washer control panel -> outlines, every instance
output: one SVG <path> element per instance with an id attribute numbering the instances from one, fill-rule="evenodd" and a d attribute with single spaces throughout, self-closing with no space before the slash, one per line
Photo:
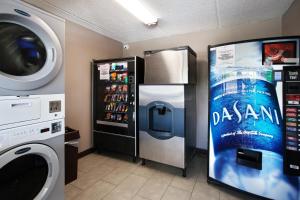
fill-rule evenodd
<path id="1" fill-rule="evenodd" d="M 6 115 L 0 115 L 0 131 L 10 129 L 15 127 L 28 125 L 40 123 L 47 121 L 53 120 L 57 120 L 61 119 L 65 117 L 65 107 L 64 94 L 49 94 L 45 95 L 40 95 L 18 96 L 8 96 L 0 97 L 0 109 Z"/>
<path id="2" fill-rule="evenodd" d="M 23 143 L 35 141 L 44 140 L 64 134 L 64 119 L 57 119 L 59 120 L 54 120 L 35 124 L 24 126 L 3 130 L 0 131 L 0 152 L 4 149 L 8 148 L 8 147 Z"/>

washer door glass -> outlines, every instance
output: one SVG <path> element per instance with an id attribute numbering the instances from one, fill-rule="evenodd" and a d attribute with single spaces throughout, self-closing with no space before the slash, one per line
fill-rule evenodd
<path id="1" fill-rule="evenodd" d="M 38 144 L 30 144 L 21 146 L 4 153 L 3 155 L 0 155 L 0 199 L 7 200 L 16 199 L 29 200 L 36 199 L 34 200 L 45 199 L 49 195 L 53 188 L 56 183 L 57 178 L 59 173 L 59 162 L 55 152 L 47 146 Z"/>
<path id="2" fill-rule="evenodd" d="M 25 155 L 17 158 L 9 163 L 0 170 L 0 189 L 1 199 L 18 199 L 31 200 L 36 197 L 43 187 L 46 181 L 48 174 L 48 165 L 46 160 L 42 157 L 38 155 L 31 154 Z"/>
<path id="3" fill-rule="evenodd" d="M 23 26 L 17 24 L 9 23 L 0 23 L 0 38 L 2 38 L 0 41 L 0 71 L 10 75 L 17 76 L 24 76 L 31 75 L 39 71 L 44 65 L 46 61 L 46 49 L 43 43 L 39 37 L 34 33 L 30 30 Z"/>
<path id="4" fill-rule="evenodd" d="M 23 14 L 22 15 L 19 10 L 14 14 L 0 14 L 0 87 L 11 90 L 32 90 L 43 86 L 54 79 L 62 67 L 63 61 L 63 52 L 58 38 L 53 30 L 40 18 L 29 13 Z"/>

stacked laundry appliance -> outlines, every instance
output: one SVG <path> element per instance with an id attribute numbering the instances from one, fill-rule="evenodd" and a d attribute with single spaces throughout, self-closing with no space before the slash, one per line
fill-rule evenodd
<path id="1" fill-rule="evenodd" d="M 196 53 L 188 46 L 161 50 L 145 51 L 145 73 L 144 84 L 139 85 L 139 142 L 140 156 L 143 160 L 144 165 L 146 160 L 150 160 L 181 168 L 183 172 L 182 176 L 186 176 L 186 168 L 195 151 L 196 141 L 196 62 Z"/>
<path id="2" fill-rule="evenodd" d="M 64 199 L 64 123 L 65 111 L 64 88 L 64 64 L 63 60 L 64 46 L 65 24 L 64 20 L 19 1 L 0 1 L 0 8 L 0 130 L 0 192 L 2 200 L 15 199 L 44 199 L 53 200 Z"/>

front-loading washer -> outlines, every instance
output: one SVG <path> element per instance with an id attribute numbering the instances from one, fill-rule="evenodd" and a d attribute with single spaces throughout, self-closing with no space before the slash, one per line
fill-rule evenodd
<path id="1" fill-rule="evenodd" d="M 60 94 L 64 93 L 64 63 L 63 59 L 65 39 L 65 21 L 58 17 L 34 7 L 24 2 L 13 0 L 1 0 L 0 3 L 0 87 L 0 96 L 8 96 L 46 94 Z"/>
<path id="2" fill-rule="evenodd" d="M 58 119 L 35 124 L 17 127 L 0 131 L 0 188 L 1 200 L 64 200 L 64 119 Z"/>

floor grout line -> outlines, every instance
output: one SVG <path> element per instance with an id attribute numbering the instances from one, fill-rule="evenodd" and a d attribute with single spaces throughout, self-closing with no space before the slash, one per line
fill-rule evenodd
<path id="1" fill-rule="evenodd" d="M 176 172 L 164 168 L 160 168 L 155 165 L 150 165 L 145 168 L 147 168 L 144 172 L 143 167 L 139 162 L 133 163 L 129 161 L 111 157 L 99 157 L 100 160 L 98 164 L 97 159 L 92 157 L 88 162 L 92 164 L 97 161 L 97 165 L 90 168 L 93 170 L 100 166 L 104 166 L 104 165 L 113 169 L 106 173 L 100 174 L 99 178 L 95 177 L 96 179 L 94 183 L 90 186 L 84 189 L 82 189 L 75 185 L 71 181 L 70 186 L 77 190 L 82 192 L 86 191 L 93 186 L 101 181 L 101 182 L 112 185 L 106 191 L 101 199 L 104 199 L 116 191 L 117 188 L 121 185 L 125 190 L 124 183 L 130 176 L 134 176 L 142 178 L 142 179 L 137 178 L 138 182 L 143 184 L 136 184 L 135 189 L 131 191 L 131 199 L 138 197 L 142 198 L 146 200 L 151 200 L 150 192 L 148 196 L 148 190 L 145 190 L 146 193 L 141 193 L 143 188 L 147 189 L 147 184 L 153 179 L 157 179 L 161 177 L 162 184 L 157 186 L 159 186 L 161 195 L 159 198 L 160 200 L 164 199 L 169 189 L 172 188 L 178 192 L 183 191 L 187 192 L 186 195 L 187 199 L 191 200 L 193 196 L 193 193 L 197 193 L 197 187 L 198 182 L 201 183 L 205 179 L 205 173 L 204 173 L 206 165 L 202 164 L 204 163 L 202 157 L 194 157 L 197 159 L 189 169 L 189 171 L 193 171 L 190 176 L 186 177 L 187 182 L 179 180 L 182 177 Z M 221 190 L 217 189 L 215 195 L 216 199 L 221 200 Z M 87 172 L 83 171 L 78 168 L 78 173 L 82 173 L 81 176 L 83 177 L 90 172 L 90 170 Z M 109 182 L 110 179 L 105 180 L 105 177 L 109 176 L 112 175 L 111 180 L 112 182 Z M 119 173 L 112 174 L 118 170 L 120 170 L 121 177 L 118 177 Z M 85 166 L 88 170 L 89 165 L 85 163 Z M 104 161 L 106 160 L 110 163 L 108 164 Z M 173 181 L 179 181 L 178 184 Z M 104 167 L 103 170 L 108 170 Z M 117 183 L 112 183 L 114 180 Z M 163 190 L 162 186 L 166 188 Z M 179 179 L 176 180 L 177 176 Z M 144 182 L 141 181 L 144 179 Z M 140 173 L 139 175 L 137 171 Z"/>
<path id="2" fill-rule="evenodd" d="M 194 185 L 189 199 L 191 200 L 192 198 L 193 193 L 195 189 L 197 183 L 198 177 L 197 177 Z"/>
<path id="3" fill-rule="evenodd" d="M 170 186 L 176 175 L 174 175 L 171 180 L 168 184 L 167 187 L 164 192 L 160 199 L 161 200 L 162 200 L 167 191 Z"/>
<path id="4" fill-rule="evenodd" d="M 66 185 L 65 186 L 65 187 L 70 184 L 71 186 L 76 188 L 77 189 L 81 191 L 85 191 L 84 190 L 72 184 L 72 182 Z"/>

